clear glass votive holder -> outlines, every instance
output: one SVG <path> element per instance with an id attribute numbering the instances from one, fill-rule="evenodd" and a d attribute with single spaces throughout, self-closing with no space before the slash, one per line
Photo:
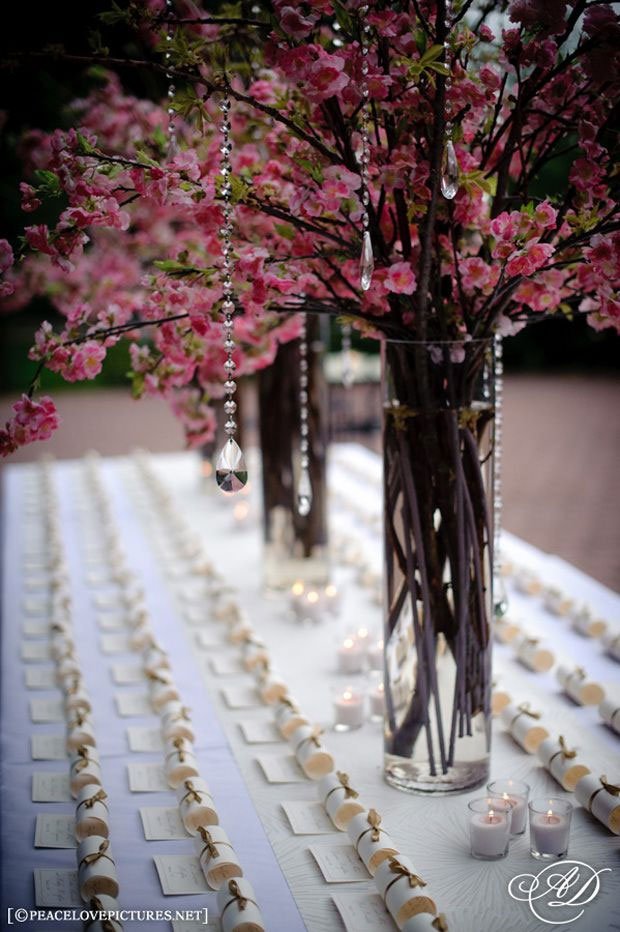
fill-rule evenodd
<path id="1" fill-rule="evenodd" d="M 529 785 L 522 781 L 510 779 L 495 780 L 487 784 L 487 790 L 490 796 L 506 800 L 512 807 L 511 835 L 516 836 L 524 833 L 527 827 L 528 801 L 530 789 Z"/>
<path id="2" fill-rule="evenodd" d="M 368 717 L 371 722 L 379 723 L 384 721 L 385 705 L 385 696 L 383 676 L 383 671 L 371 670 L 367 679 L 367 690 L 369 710 Z"/>
<path id="3" fill-rule="evenodd" d="M 334 730 L 340 732 L 347 732 L 361 727 L 364 723 L 366 714 L 365 709 L 365 697 L 363 691 L 351 685 L 333 687 L 332 694 L 334 717 Z"/>
<path id="4" fill-rule="evenodd" d="M 511 829 L 512 813 L 512 807 L 510 803 L 500 798 L 494 797 L 485 797 L 472 800 L 467 804 L 471 814 L 469 824 L 471 856 L 481 860 L 497 860 L 505 857 L 508 853 Z"/>
<path id="5" fill-rule="evenodd" d="M 539 859 L 560 859 L 565 857 L 568 851 L 571 821 L 573 806 L 569 801 L 560 798 L 540 797 L 529 801 L 530 833 L 530 852 L 533 857 Z"/>

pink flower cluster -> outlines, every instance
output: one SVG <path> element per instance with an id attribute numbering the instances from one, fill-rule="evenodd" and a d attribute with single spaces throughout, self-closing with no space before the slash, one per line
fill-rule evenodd
<path id="1" fill-rule="evenodd" d="M 20 447 L 36 441 L 49 439 L 54 430 L 58 428 L 60 421 L 54 402 L 49 396 L 44 396 L 37 402 L 24 394 L 20 400 L 13 405 L 14 414 L 0 431 L 0 455 L 5 457 Z"/>

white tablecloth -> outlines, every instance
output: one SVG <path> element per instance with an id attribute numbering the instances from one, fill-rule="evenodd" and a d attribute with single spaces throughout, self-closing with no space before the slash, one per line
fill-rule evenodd
<path id="1" fill-rule="evenodd" d="M 235 501 L 202 489 L 196 457 L 188 454 L 153 456 L 155 468 L 172 492 L 179 509 L 201 536 L 219 571 L 239 589 L 239 597 L 305 713 L 328 729 L 324 740 L 367 803 L 382 812 L 383 824 L 428 882 L 452 929 L 461 932 L 534 932 L 542 927 L 524 904 L 509 899 L 506 884 L 515 875 L 540 869 L 529 856 L 526 836 L 513 841 L 508 859 L 497 862 L 477 862 L 468 853 L 466 802 L 477 793 L 433 799 L 405 795 L 383 783 L 381 727 L 370 723 L 347 735 L 332 732 L 330 686 L 347 680 L 335 672 L 335 648 L 346 624 L 380 629 L 381 611 L 354 581 L 354 569 L 336 568 L 335 579 L 344 594 L 342 618 L 307 627 L 293 623 L 285 596 L 262 593 L 257 482 L 251 500 L 254 519 L 239 523 L 232 517 Z M 200 760 L 229 832 L 256 889 L 271 932 L 339 932 L 343 927 L 331 897 L 373 892 L 372 882 L 326 885 L 308 849 L 310 844 L 343 844 L 346 835 L 294 836 L 280 806 L 283 800 L 315 800 L 315 786 L 308 781 L 284 785 L 268 785 L 255 759 L 260 754 L 286 755 L 285 745 L 247 745 L 238 726 L 241 720 L 271 721 L 269 708 L 231 711 L 222 700 L 221 687 L 249 683 L 247 675 L 215 676 L 207 662 L 214 652 L 196 648 L 196 628 L 183 621 L 180 583 L 165 578 L 152 545 L 155 535 L 148 518 L 153 506 L 130 459 L 102 460 L 103 475 L 132 565 L 145 580 L 153 622 L 197 723 Z M 111 832 L 121 873 L 121 903 L 129 907 L 214 905 L 214 896 L 162 898 L 151 855 L 192 851 L 191 842 L 145 842 L 137 813 L 139 806 L 174 805 L 173 794 L 130 794 L 124 765 L 130 760 L 157 760 L 159 756 L 128 753 L 125 735 L 127 724 L 157 724 L 156 719 L 119 719 L 112 696 L 123 689 L 112 684 L 109 666 L 132 657 L 100 655 L 91 592 L 86 586 L 80 530 L 90 507 L 80 486 L 83 464 L 68 461 L 55 466 L 72 577 L 79 652 L 84 661 L 89 689 L 96 698 L 95 714 L 111 808 Z M 38 732 L 59 732 L 63 726 L 30 724 L 28 699 L 44 693 L 24 690 L 20 649 L 24 594 L 20 568 L 23 523 L 22 490 L 34 466 L 5 469 L 2 671 L 2 738 L 3 904 L 18 906 L 33 903 L 32 868 L 74 866 L 74 852 L 33 849 L 34 817 L 41 810 L 71 812 L 71 804 L 32 804 L 29 797 L 32 770 L 60 770 L 64 765 L 29 760 L 29 736 Z M 561 694 L 552 674 L 531 674 L 513 660 L 510 648 L 496 648 L 496 666 L 507 691 L 544 708 L 546 725 L 576 745 L 595 774 L 619 777 L 618 737 L 600 722 L 595 708 L 578 708 Z M 580 931 L 620 928 L 618 851 L 620 842 L 579 807 L 574 814 L 570 855 L 597 868 L 612 867 L 597 898 L 570 928 Z M 510 591 L 511 613 L 604 684 L 617 689 L 618 664 L 602 653 L 601 645 L 571 632 L 566 621 L 549 616 L 539 601 Z M 617 625 L 620 620 L 620 598 L 562 561 L 505 534 L 505 556 L 535 568 L 548 585 L 557 585 Z M 342 446 L 333 454 L 329 485 L 362 502 L 369 513 L 380 506 L 379 460 L 360 447 Z M 565 795 L 533 758 L 521 751 L 498 725 L 494 738 L 492 777 L 510 776 L 526 779 L 536 793 Z M 379 536 L 335 500 L 331 528 L 352 531 L 362 542 L 375 566 L 381 561 Z M 234 656 L 216 622 L 210 628 L 221 641 L 217 654 Z"/>

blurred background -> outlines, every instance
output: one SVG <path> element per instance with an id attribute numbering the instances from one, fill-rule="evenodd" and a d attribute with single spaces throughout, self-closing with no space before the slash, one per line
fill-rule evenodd
<path id="1" fill-rule="evenodd" d="M 505 342 L 504 527 L 544 550 L 558 554 L 610 587 L 620 590 L 620 471 L 620 393 L 619 338 L 609 332 L 595 333 L 583 319 L 560 319 L 538 323 Z M 103 47 L 94 16 L 108 5 L 97 0 L 88 4 L 66 0 L 61 17 L 54 6 L 38 5 L 36 17 L 27 5 L 12 10 L 13 28 L 1 31 L 0 56 L 5 66 L 5 79 L 0 86 L 0 203 L 2 207 L 0 234 L 15 242 L 25 223 L 19 205 L 20 160 L 16 143 L 25 128 L 51 129 L 69 124 L 65 109 L 71 100 L 86 93 L 90 84 L 83 67 L 62 60 L 63 51 L 83 52 L 87 41 L 94 50 Z M 184 444 L 181 428 L 162 401 L 151 399 L 132 401 L 127 380 L 128 356 L 122 345 L 109 352 L 104 373 L 94 384 L 68 386 L 58 377 L 45 371 L 41 388 L 54 396 L 64 423 L 50 442 L 21 449 L 9 462 L 24 462 L 49 452 L 61 458 L 78 456 L 94 447 L 104 454 L 121 454 L 138 445 L 154 451 L 180 450 Z M 362 355 L 356 385 L 346 391 L 333 376 L 330 395 L 331 435 L 333 440 L 357 440 L 379 451 L 380 404 L 376 348 L 354 338 L 354 348 Z M 26 357 L 35 330 L 44 318 L 55 323 L 55 313 L 45 301 L 38 301 L 19 313 L 0 313 L 0 425 L 9 417 L 11 403 L 27 388 L 35 367 Z M 128 89 L 154 97 L 163 97 L 163 87 L 153 75 L 134 70 L 121 75 Z M 251 383 L 244 395 L 245 446 L 256 437 L 256 404 Z M 105 34 L 130 57 L 145 52 L 121 24 Z M 11 55 L 48 47 L 50 57 L 10 70 Z M 554 194 L 567 170 L 556 158 L 553 174 L 541 179 L 541 196 Z M 336 352 L 341 342 L 336 326 L 324 334 L 325 349 Z M 37 214 L 37 223 L 49 219 Z"/>

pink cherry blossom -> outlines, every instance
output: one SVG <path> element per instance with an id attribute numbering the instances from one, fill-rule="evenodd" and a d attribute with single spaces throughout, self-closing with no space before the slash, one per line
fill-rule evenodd
<path id="1" fill-rule="evenodd" d="M 384 283 L 385 289 L 394 293 L 411 295 L 415 291 L 416 283 L 416 278 L 411 266 L 408 262 L 398 262 L 391 265 Z"/>

